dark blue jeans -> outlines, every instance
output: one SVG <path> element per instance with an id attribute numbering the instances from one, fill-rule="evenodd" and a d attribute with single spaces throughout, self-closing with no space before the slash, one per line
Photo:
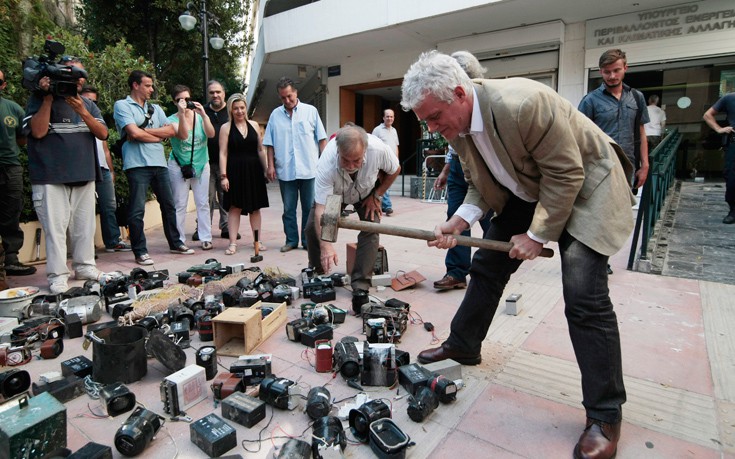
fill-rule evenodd
<path id="1" fill-rule="evenodd" d="M 170 249 L 178 247 L 181 239 L 176 225 L 175 207 L 169 179 L 168 167 L 139 167 L 125 170 L 130 187 L 128 223 L 130 232 L 131 246 L 136 257 L 148 253 L 144 231 L 144 219 L 146 195 L 149 185 L 157 199 L 161 210 L 164 233 Z"/>
<path id="2" fill-rule="evenodd" d="M 726 149 L 724 175 L 726 182 L 725 200 L 729 204 L 731 212 L 735 212 L 735 139 L 732 139 Z M 731 135 L 735 137 L 735 134 Z"/>
<path id="3" fill-rule="evenodd" d="M 5 251 L 5 265 L 17 265 L 19 262 L 18 257 L 18 253 L 23 244 L 24 238 L 24 234 L 19 225 L 19 221 L 23 203 L 23 170 L 21 165 L 0 165 L 0 235 L 2 238 L 2 244 Z"/>
<path id="4" fill-rule="evenodd" d="M 450 169 L 446 184 L 447 188 L 447 204 L 448 202 L 447 215 L 448 220 L 462 204 L 467 193 L 468 185 L 464 178 L 464 175 L 459 160 L 455 155 L 450 162 Z M 453 248 L 448 250 L 445 257 L 446 274 L 462 281 L 465 281 L 470 268 L 471 258 L 471 248 L 457 245 Z M 484 234 L 489 227 L 490 221 L 494 213 L 491 209 L 487 215 L 479 221 Z M 461 233 L 466 236 L 470 236 L 471 231 L 467 230 Z"/>
<path id="5" fill-rule="evenodd" d="M 302 245 L 307 246 L 307 239 L 305 235 L 305 231 L 310 211 L 314 202 L 315 188 L 315 179 L 299 179 L 291 181 L 285 181 L 279 180 L 280 190 L 284 209 L 282 217 L 284 231 L 286 238 L 285 244 L 297 248 L 300 234 Z M 301 205 L 301 232 L 299 232 L 296 211 L 299 200 Z"/>
<path id="6" fill-rule="evenodd" d="M 627 400 L 624 387 L 619 333 L 616 316 L 609 295 L 607 272 L 608 257 L 593 251 L 564 231 L 559 242 L 565 310 L 571 340 L 582 377 L 583 404 L 588 417 L 610 423 L 618 422 L 622 416 L 622 404 Z M 465 297 L 451 323 L 451 333 L 445 344 L 451 348 L 473 354 L 479 354 L 508 280 L 521 264 L 521 260 L 511 259 L 507 253 L 479 248 L 473 258 L 470 270 L 470 280 Z M 485 234 L 486 239 L 509 241 L 511 236 L 527 232 L 536 205 L 512 197 L 501 214 L 491 221 L 489 230 Z"/>
<path id="7" fill-rule="evenodd" d="M 119 227 L 117 223 L 116 211 L 117 205 L 114 184 L 111 173 L 108 169 L 101 168 L 102 176 L 102 180 L 95 183 L 97 196 L 97 201 L 100 217 L 100 227 L 102 238 L 106 248 L 111 248 L 119 243 L 121 236 Z"/>

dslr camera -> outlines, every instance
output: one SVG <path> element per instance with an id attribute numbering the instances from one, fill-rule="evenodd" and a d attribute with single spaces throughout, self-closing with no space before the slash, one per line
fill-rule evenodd
<path id="1" fill-rule="evenodd" d="M 65 53 L 65 46 L 57 41 L 45 40 L 44 51 L 47 55 L 41 55 L 37 57 L 29 57 L 23 63 L 23 78 L 22 83 L 23 87 L 31 91 L 36 92 L 40 91 L 39 83 L 41 78 L 48 76 L 50 80 L 49 92 L 57 96 L 66 97 L 75 97 L 77 94 L 77 82 L 79 78 L 88 78 L 86 71 L 71 65 L 65 65 L 53 62 L 59 54 Z"/>

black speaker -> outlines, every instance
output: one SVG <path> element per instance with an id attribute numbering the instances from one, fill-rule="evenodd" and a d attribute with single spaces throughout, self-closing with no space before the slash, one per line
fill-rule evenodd
<path id="1" fill-rule="evenodd" d="M 115 435 L 114 443 L 118 451 L 125 456 L 132 457 L 141 453 L 148 445 L 152 440 L 163 424 L 164 418 L 148 410 L 138 406 L 122 426 L 118 430 Z"/>
<path id="2" fill-rule="evenodd" d="M 6 400 L 11 398 L 28 390 L 31 384 L 31 379 L 29 374 L 26 370 L 13 369 L 0 373 L 0 396 Z"/>
<path id="3" fill-rule="evenodd" d="M 114 417 L 131 410 L 136 406 L 136 397 L 122 382 L 116 382 L 106 386 L 100 391 L 99 396 L 108 416 Z"/>
<path id="4" fill-rule="evenodd" d="M 365 403 L 357 409 L 351 409 L 349 413 L 349 425 L 353 434 L 357 440 L 363 443 L 368 443 L 370 433 L 369 428 L 371 423 L 380 419 L 391 417 L 391 411 L 387 404 L 381 400 L 376 399 Z"/>

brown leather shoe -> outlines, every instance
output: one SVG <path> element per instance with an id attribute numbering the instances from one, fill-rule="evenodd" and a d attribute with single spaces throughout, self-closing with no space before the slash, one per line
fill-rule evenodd
<path id="1" fill-rule="evenodd" d="M 444 345 L 437 348 L 424 350 L 418 354 L 417 359 L 422 364 L 430 363 L 448 359 L 451 359 L 463 365 L 478 365 L 481 361 L 481 357 L 479 354 L 475 355 L 456 351 L 449 348 Z"/>
<path id="2" fill-rule="evenodd" d="M 610 459 L 615 457 L 621 430 L 621 422 L 610 424 L 595 419 L 587 418 L 586 427 L 584 432 L 581 436 L 574 450 L 574 459 Z"/>
<path id="3" fill-rule="evenodd" d="M 434 288 L 439 290 L 460 289 L 466 287 L 466 282 L 455 278 L 447 274 L 440 280 L 434 282 Z"/>

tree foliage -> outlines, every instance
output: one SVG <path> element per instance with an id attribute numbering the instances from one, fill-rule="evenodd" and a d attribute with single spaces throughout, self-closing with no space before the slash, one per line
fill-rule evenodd
<path id="1" fill-rule="evenodd" d="M 96 52 L 124 40 L 132 46 L 136 54 L 140 54 L 153 63 L 156 77 L 173 84 L 185 84 L 190 87 L 194 98 L 204 100 L 202 89 L 203 64 L 202 57 L 202 36 L 198 30 L 186 31 L 181 28 L 177 18 L 186 9 L 185 2 L 173 0 L 119 0 L 115 2 L 104 0 L 81 0 L 77 15 L 85 35 L 90 41 L 91 52 Z M 207 4 L 207 10 L 216 16 L 220 26 L 214 26 L 214 21 L 209 21 L 209 35 L 216 33 L 225 40 L 225 47 L 220 50 L 209 49 L 209 77 L 228 82 L 236 81 L 238 86 L 227 90 L 239 90 L 241 79 L 240 60 L 252 44 L 252 37 L 246 37 L 244 33 L 247 13 L 252 4 L 251 0 L 232 1 L 210 0 Z M 190 11 L 197 19 L 197 26 L 201 25 L 200 18 L 195 9 Z M 200 7 L 203 0 L 196 0 L 193 5 Z"/>
<path id="2" fill-rule="evenodd" d="M 4 70 L 8 85 L 2 96 L 12 100 L 24 107 L 30 94 L 22 85 L 22 63 L 25 57 L 42 55 L 46 38 L 57 40 L 65 46 L 65 54 L 80 57 L 89 75 L 88 82 L 99 90 L 99 105 L 109 127 L 114 128 L 112 113 L 114 101 L 126 97 L 129 92 L 127 84 L 127 76 L 132 69 L 140 69 L 155 74 L 153 64 L 142 57 L 137 57 L 132 46 L 121 39 L 96 51 L 90 50 L 89 42 L 76 31 L 61 28 L 54 23 L 42 0 L 0 0 L 0 67 Z M 31 201 L 31 188 L 28 176 L 26 147 L 22 147 L 20 158 L 24 171 L 24 207 L 21 221 L 36 220 Z M 119 160 L 115 163 L 116 175 L 116 193 L 121 197 L 127 196 L 128 190 L 125 174 L 121 173 L 121 165 Z M 113 142 L 119 137 L 116 131 L 110 129 L 110 141 Z M 168 99 L 164 91 L 159 102 L 166 102 Z M 162 80 L 157 80 L 157 85 L 163 85 Z"/>

